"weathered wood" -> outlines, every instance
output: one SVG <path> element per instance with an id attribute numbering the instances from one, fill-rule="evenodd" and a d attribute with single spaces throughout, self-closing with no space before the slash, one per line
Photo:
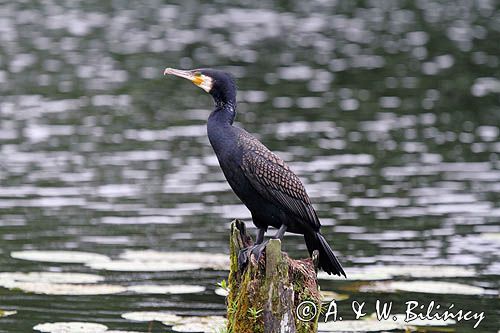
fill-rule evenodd
<path id="1" fill-rule="evenodd" d="M 230 272 L 228 281 L 229 293 L 227 298 L 228 314 L 228 333 L 312 333 L 317 332 L 317 323 L 321 307 L 320 296 L 317 283 L 317 253 L 313 254 L 314 259 L 291 260 L 287 254 L 281 251 L 281 242 L 277 240 L 270 240 L 259 262 L 252 256 L 243 271 L 239 271 L 238 262 L 239 251 L 254 244 L 251 238 L 247 233 L 243 221 L 236 220 L 231 223 L 230 252 Z M 317 313 L 310 321 L 298 320 L 296 308 L 302 301 L 309 301 L 316 305 Z"/>

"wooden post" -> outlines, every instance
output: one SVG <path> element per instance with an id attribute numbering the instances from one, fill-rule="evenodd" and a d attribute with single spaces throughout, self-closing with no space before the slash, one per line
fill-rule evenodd
<path id="1" fill-rule="evenodd" d="M 247 233 L 243 221 L 236 220 L 231 223 L 230 250 L 230 272 L 228 282 L 229 294 L 227 298 L 228 314 L 228 333 L 312 333 L 317 332 L 317 323 L 321 307 L 321 300 L 317 283 L 317 252 L 313 254 L 314 259 L 291 260 L 286 253 L 281 252 L 281 242 L 277 240 L 270 240 L 259 262 L 252 256 L 243 271 L 239 271 L 238 262 L 239 251 L 254 244 L 251 238 Z M 299 314 L 297 314 L 297 306 L 306 300 L 311 310 L 299 308 Z M 313 313 L 315 307 L 317 312 Z"/>

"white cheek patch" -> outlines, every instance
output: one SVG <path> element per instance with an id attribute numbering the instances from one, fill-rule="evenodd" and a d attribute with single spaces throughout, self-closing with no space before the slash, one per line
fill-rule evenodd
<path id="1" fill-rule="evenodd" d="M 202 75 L 202 78 L 203 80 L 201 84 L 199 84 L 199 88 L 200 87 L 208 93 L 209 93 L 213 86 L 213 80 L 211 77 L 204 75 Z"/>

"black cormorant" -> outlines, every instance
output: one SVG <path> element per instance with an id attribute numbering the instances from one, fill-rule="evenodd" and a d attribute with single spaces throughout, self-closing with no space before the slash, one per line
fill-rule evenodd
<path id="1" fill-rule="evenodd" d="M 304 235 L 306 245 L 310 254 L 315 250 L 319 250 L 319 265 L 326 273 L 345 276 L 345 272 L 324 237 L 320 232 L 320 222 L 302 183 L 281 158 L 276 155 L 249 133 L 233 124 L 236 113 L 236 94 L 237 90 L 234 78 L 230 74 L 223 71 L 210 69 L 180 70 L 167 68 L 163 74 L 170 74 L 187 79 L 203 89 L 212 96 L 215 102 L 215 108 L 209 117 L 207 126 L 209 140 L 215 152 L 222 170 L 229 184 L 235 193 L 251 212 L 253 222 L 258 229 L 257 239 L 254 246 L 250 251 L 259 257 L 265 246 L 264 235 L 270 225 L 278 229 L 274 238 L 282 239 L 286 231 Z M 243 260 L 247 260 L 247 254 L 243 254 Z"/>

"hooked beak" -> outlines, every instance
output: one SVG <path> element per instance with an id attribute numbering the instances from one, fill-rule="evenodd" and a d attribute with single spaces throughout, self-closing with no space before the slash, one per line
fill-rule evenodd
<path id="1" fill-rule="evenodd" d="M 194 83 L 196 85 L 208 92 L 212 89 L 213 83 L 212 78 L 203 74 L 196 70 L 182 70 L 170 68 L 166 68 L 164 71 L 164 75 L 173 75 L 187 79 Z"/>

